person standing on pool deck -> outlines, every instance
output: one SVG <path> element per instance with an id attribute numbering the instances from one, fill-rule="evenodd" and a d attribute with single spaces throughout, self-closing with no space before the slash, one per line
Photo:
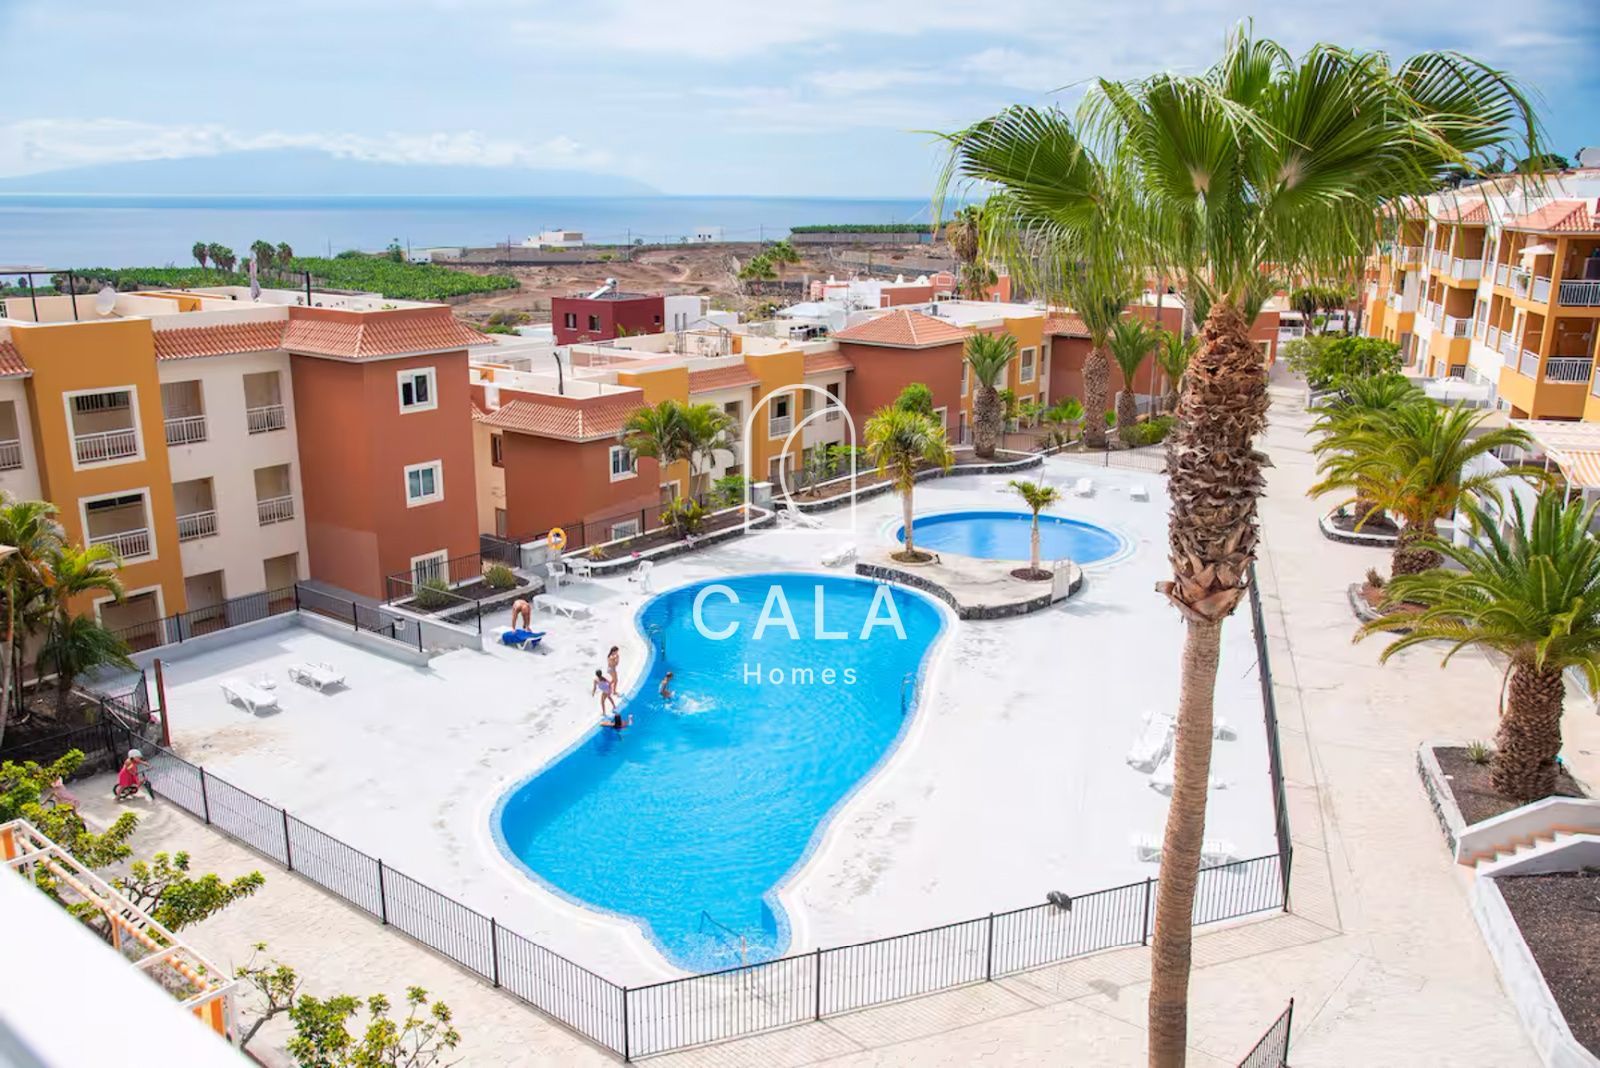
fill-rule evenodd
<path id="1" fill-rule="evenodd" d="M 613 686 L 611 682 L 600 669 L 596 669 L 591 693 L 599 695 L 602 718 L 606 717 L 608 704 L 613 715 L 617 714 L 617 710 Z"/>
<path id="2" fill-rule="evenodd" d="M 620 658 L 619 647 L 612 645 L 607 656 L 606 667 L 613 694 L 620 691 L 618 673 Z"/>
<path id="3" fill-rule="evenodd" d="M 522 629 L 531 630 L 531 605 L 526 599 L 517 599 L 512 606 L 510 626 L 513 630 Z M 520 617 L 523 621 L 521 629 L 517 624 Z"/>

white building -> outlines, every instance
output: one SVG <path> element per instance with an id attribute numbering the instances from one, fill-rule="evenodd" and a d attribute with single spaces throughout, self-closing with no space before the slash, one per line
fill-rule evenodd
<path id="1" fill-rule="evenodd" d="M 521 246 L 527 248 L 579 248 L 585 244 L 583 232 L 578 231 L 558 229 L 544 231 L 536 235 L 531 235 L 522 242 Z"/>

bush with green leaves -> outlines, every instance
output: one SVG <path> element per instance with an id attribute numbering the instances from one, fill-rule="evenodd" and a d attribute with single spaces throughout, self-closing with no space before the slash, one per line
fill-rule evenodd
<path id="1" fill-rule="evenodd" d="M 503 563 L 494 563 L 485 568 L 483 575 L 484 582 L 490 589 L 501 591 L 512 589 L 518 585 L 518 579 L 514 570 Z"/>
<path id="2" fill-rule="evenodd" d="M 714 480 L 712 495 L 715 502 L 722 507 L 733 507 L 744 503 L 746 488 L 746 480 L 743 475 L 729 475 Z"/>
<path id="3" fill-rule="evenodd" d="M 372 256 L 351 250 L 332 258 L 294 256 L 287 264 L 268 269 L 259 279 L 265 287 L 300 288 L 305 271 L 311 273 L 313 285 L 378 293 L 392 299 L 429 301 L 520 288 L 517 278 L 503 274 L 481 274 L 430 264 L 415 264 L 385 256 Z M 87 292 L 107 284 L 119 290 L 138 288 L 189 288 L 249 284 L 249 277 L 228 267 L 175 267 L 81 268 L 73 271 Z M 61 293 L 67 291 L 64 272 L 51 278 Z"/>
<path id="4" fill-rule="evenodd" d="M 1175 419 L 1170 415 L 1159 415 L 1137 424 L 1130 430 L 1131 444 L 1137 447 L 1154 445 L 1164 441 L 1174 427 Z"/>
<path id="5" fill-rule="evenodd" d="M 704 507 L 694 500 L 680 498 L 667 507 L 659 517 L 663 525 L 673 527 L 680 536 L 695 534 L 700 530 L 708 513 Z"/>
<path id="6" fill-rule="evenodd" d="M 1348 378 L 1369 378 L 1398 372 L 1402 365 L 1398 344 L 1377 338 L 1335 335 L 1318 335 L 1285 342 L 1280 353 L 1292 371 L 1303 376 L 1312 390 L 1325 390 Z"/>
<path id="7" fill-rule="evenodd" d="M 934 413 L 933 396 L 931 389 L 925 383 L 913 382 L 905 386 L 894 402 L 893 407 L 901 411 L 916 413 L 931 417 Z"/>
<path id="8" fill-rule="evenodd" d="M 344 994 L 322 999 L 301 994 L 287 1012 L 296 1032 L 286 1046 L 290 1055 L 305 1068 L 426 1068 L 440 1063 L 440 1057 L 460 1044 L 461 1036 L 453 1026 L 451 1013 L 444 1001 L 430 1001 L 424 988 L 413 986 L 406 991 L 407 1018 L 397 1023 L 390 1015 L 391 1003 L 381 994 L 362 999 Z M 365 1007 L 368 1022 L 359 1037 L 350 1033 L 347 1024 Z"/>
<path id="9" fill-rule="evenodd" d="M 443 578 L 433 577 L 424 580 L 416 586 L 414 600 L 417 607 L 425 611 L 434 611 L 448 607 L 456 601 L 456 597 L 451 593 L 447 582 Z"/>

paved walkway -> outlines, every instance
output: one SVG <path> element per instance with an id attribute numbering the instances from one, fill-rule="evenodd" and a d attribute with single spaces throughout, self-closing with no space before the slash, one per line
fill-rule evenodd
<path id="1" fill-rule="evenodd" d="M 1417 650 L 1380 668 L 1376 643 L 1353 646 L 1344 586 L 1384 560 L 1382 552 L 1327 543 L 1315 530 L 1318 506 L 1304 497 L 1313 468 L 1297 391 L 1276 391 L 1267 446 L 1275 464 L 1262 510 L 1266 541 L 1260 564 L 1280 714 L 1295 857 L 1292 913 L 1205 931 L 1197 938 L 1191 1021 L 1192 1065 L 1234 1065 L 1292 996 L 1296 999 L 1292 1062 L 1299 1068 L 1327 1065 L 1537 1064 L 1467 909 L 1464 878 L 1451 862 L 1413 768 L 1416 744 L 1431 737 L 1489 738 L 1493 731 L 1499 668 L 1470 653 L 1440 672 L 1434 650 Z M 655 1060 L 661 1065 L 1142 1064 L 1149 954 L 1138 949 L 1104 954 L 1006 980 Z M 194 944 L 224 963 L 239 961 L 259 939 L 309 975 L 311 992 L 390 992 L 418 982 L 448 1000 L 466 1040 L 460 1051 L 468 1065 L 599 1064 L 612 1059 L 412 943 L 165 806 L 155 806 L 140 840 L 148 848 L 188 848 L 203 871 L 262 867 L 270 877 L 265 892 L 192 931 Z M 1568 758 L 1581 778 L 1600 773 L 1600 721 L 1582 704 L 1568 702 Z M 1243 611 L 1229 626 L 1249 627 Z"/>

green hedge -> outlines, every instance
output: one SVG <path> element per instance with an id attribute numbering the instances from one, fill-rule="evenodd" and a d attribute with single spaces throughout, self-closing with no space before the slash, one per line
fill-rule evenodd
<path id="1" fill-rule="evenodd" d="M 934 229 L 930 224 L 891 223 L 889 224 L 823 224 L 794 226 L 790 228 L 791 233 L 820 233 L 824 232 L 843 233 L 932 233 Z"/>
<path id="2" fill-rule="evenodd" d="M 297 273 L 310 271 L 314 286 L 375 292 L 391 299 L 429 301 L 518 288 L 518 281 L 510 275 L 494 274 L 485 275 L 428 264 L 398 263 L 383 257 L 362 256 L 345 258 L 295 257 L 286 270 L 270 269 L 260 278 L 263 286 L 271 288 L 298 288 L 303 283 Z M 196 267 L 81 268 L 73 273 L 93 290 L 107 284 L 121 291 L 139 288 L 195 288 L 228 285 L 249 285 L 248 274 Z M 65 292 L 65 274 L 57 276 L 60 290 Z"/>

